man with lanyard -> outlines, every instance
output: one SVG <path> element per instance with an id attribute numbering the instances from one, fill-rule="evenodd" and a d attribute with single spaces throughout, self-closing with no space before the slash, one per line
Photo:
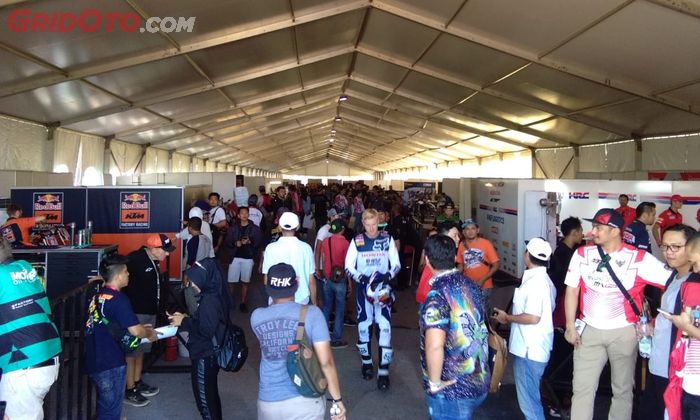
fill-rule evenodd
<path id="1" fill-rule="evenodd" d="M 51 320 L 51 309 L 40 278 L 35 269 L 25 260 L 13 260 L 11 246 L 7 240 L 0 238 L 0 318 L 3 322 L 0 326 L 0 367 L 2 374 L 0 382 L 0 400 L 7 402 L 5 415 L 11 419 L 43 419 L 43 400 L 58 376 L 59 367 L 58 356 L 62 350 L 59 332 Z"/>
<path id="2" fill-rule="evenodd" d="M 635 366 L 637 358 L 638 343 L 635 326 L 639 319 L 643 288 L 648 284 L 662 289 L 671 273 L 664 265 L 652 255 L 622 242 L 621 231 L 624 221 L 621 215 L 611 208 L 605 208 L 598 211 L 592 219 L 584 219 L 592 222 L 593 226 L 591 233 L 594 244 L 578 248 L 571 260 L 565 282 L 567 286 L 565 300 L 566 326 L 565 339 L 574 346 L 573 397 L 571 411 L 573 420 L 592 419 L 595 394 L 601 373 L 606 363 L 610 361 L 613 395 L 609 415 L 611 419 L 631 419 Z"/>
<path id="3" fill-rule="evenodd" d="M 215 252 L 217 254 L 224 240 L 228 224 L 225 210 L 220 205 L 220 195 L 215 192 L 209 193 L 208 202 L 211 207 L 209 212 L 210 216 L 210 223 L 212 231 L 212 244 Z"/>
<path id="4" fill-rule="evenodd" d="M 123 291 L 129 299 L 140 324 L 154 326 L 156 322 L 156 316 L 158 312 L 160 296 L 160 271 L 158 267 L 158 263 L 165 260 L 175 249 L 171 241 L 165 234 L 151 234 L 147 239 L 145 246 L 129 254 L 127 266 L 130 277 L 128 285 Z M 141 380 L 143 365 L 144 354 L 151 351 L 151 343 L 140 345 L 136 350 L 127 356 L 126 386 L 125 403 L 142 407 L 149 396 L 156 396 L 159 392 L 159 388 L 151 386 Z"/>
<path id="5" fill-rule="evenodd" d="M 635 209 L 634 209 L 628 205 L 629 200 L 629 196 L 626 194 L 619 194 L 618 201 L 621 206 L 614 210 L 621 215 L 623 215 L 624 225 L 623 229 L 630 225 L 635 219 L 636 215 Z"/>
<path id="6" fill-rule="evenodd" d="M 400 269 L 398 250 L 393 238 L 386 232 L 380 232 L 378 227 L 379 221 L 378 211 L 368 208 L 362 215 L 362 221 L 365 232 L 354 237 L 350 243 L 345 261 L 345 267 L 348 273 L 358 284 L 356 296 L 358 319 L 358 350 L 362 359 L 362 375 L 365 380 L 371 380 L 374 376 L 374 369 L 370 350 L 371 328 L 375 322 L 379 331 L 379 364 L 377 385 L 380 390 L 389 388 L 389 366 L 392 360 L 393 352 L 391 345 L 391 308 L 394 298 L 389 282 L 397 275 Z"/>
<path id="7" fill-rule="evenodd" d="M 652 233 L 657 245 L 661 246 L 661 242 L 664 231 L 671 226 L 683 223 L 683 217 L 680 211 L 683 205 L 683 197 L 677 194 L 673 194 L 670 199 L 671 203 L 669 208 L 660 214 L 658 219 L 652 229 Z"/>
<path id="8" fill-rule="evenodd" d="M 493 287 L 493 283 L 492 276 L 498 271 L 500 260 L 493 246 L 489 240 L 479 237 L 479 225 L 472 219 L 466 219 L 462 226 L 465 240 L 461 242 L 458 248 L 457 257 L 458 268 L 462 271 L 464 275 L 476 282 L 482 289 L 484 308 L 485 313 L 490 313 L 490 298 Z"/>
<path id="9" fill-rule="evenodd" d="M 132 309 L 128 299 L 120 290 L 129 284 L 129 276 L 126 257 L 116 254 L 102 260 L 99 270 L 105 284 L 90 301 L 86 326 L 85 369 L 97 390 L 96 417 L 101 420 L 117 420 L 121 418 L 122 402 L 125 396 L 126 372 L 125 352 L 136 347 L 141 338 L 147 338 L 152 342 L 158 338 L 152 326 L 141 325 Z M 141 402 L 131 401 L 131 405 L 144 406 L 151 402 L 144 398 Z"/>

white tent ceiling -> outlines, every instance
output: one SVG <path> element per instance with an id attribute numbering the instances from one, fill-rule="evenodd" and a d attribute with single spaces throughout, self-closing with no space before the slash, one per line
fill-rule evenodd
<path id="1" fill-rule="evenodd" d="M 184 153 L 211 160 L 270 170 L 289 171 L 329 158 L 366 170 L 379 171 L 488 156 L 518 150 L 607 142 L 630 138 L 700 131 L 700 3 L 696 0 L 336 0 L 72 0 L 14 1 L 0 10 L 2 23 L 19 8 L 48 13 L 70 12 L 78 14 L 86 9 L 151 16 L 196 17 L 194 31 L 164 34 L 99 30 L 95 32 L 12 32 L 5 24 L 0 31 L 0 113 L 50 125 Z M 349 97 L 344 103 L 337 100 L 342 93 Z M 337 131 L 331 143 L 331 128 Z"/>

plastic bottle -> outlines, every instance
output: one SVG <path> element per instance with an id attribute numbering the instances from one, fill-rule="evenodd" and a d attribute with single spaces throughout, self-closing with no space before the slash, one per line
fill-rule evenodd
<path id="1" fill-rule="evenodd" d="M 651 329 L 649 325 L 648 320 L 646 316 L 641 316 L 638 325 L 638 333 L 640 337 L 639 344 L 639 353 L 641 357 L 646 358 L 650 357 L 652 342 Z"/>

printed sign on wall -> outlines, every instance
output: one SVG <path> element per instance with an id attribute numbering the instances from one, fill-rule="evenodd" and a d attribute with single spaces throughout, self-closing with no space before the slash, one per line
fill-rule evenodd
<path id="1" fill-rule="evenodd" d="M 150 192 L 120 192 L 120 229 L 148 229 L 150 225 Z"/>
<path id="2" fill-rule="evenodd" d="M 45 223 L 52 224 L 63 224 L 64 196 L 62 192 L 33 192 L 33 213 L 34 217 L 44 216 L 46 218 Z"/>

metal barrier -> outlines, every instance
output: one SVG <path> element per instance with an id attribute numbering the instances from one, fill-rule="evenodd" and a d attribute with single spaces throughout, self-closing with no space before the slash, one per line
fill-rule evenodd
<path id="1" fill-rule="evenodd" d="M 84 372 L 85 324 L 88 314 L 87 299 L 94 291 L 94 282 L 82 286 L 50 301 L 54 321 L 60 335 L 63 349 L 60 359 L 60 366 L 58 379 L 44 399 L 44 413 L 45 419 L 80 420 L 93 418 L 96 396 L 94 388 L 88 377 Z"/>

